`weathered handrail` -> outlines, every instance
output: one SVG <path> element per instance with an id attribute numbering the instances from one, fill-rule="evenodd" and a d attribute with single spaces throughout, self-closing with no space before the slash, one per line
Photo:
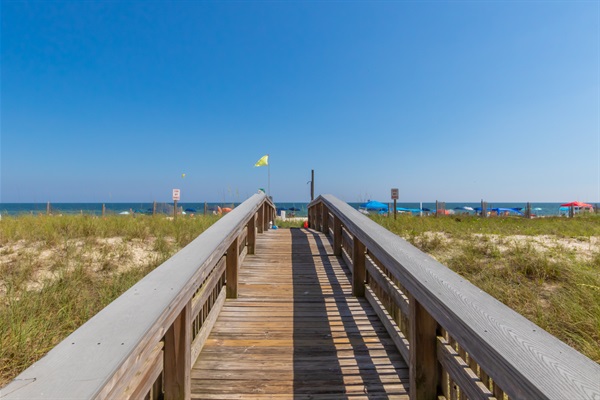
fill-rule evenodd
<path id="1" fill-rule="evenodd" d="M 335 254 L 344 258 L 352 270 L 354 294 L 365 298 L 371 303 L 410 367 L 410 399 L 464 398 L 475 399 L 600 399 L 600 366 L 495 299 L 432 258 L 330 194 L 317 197 L 309 206 L 309 226 L 331 235 Z"/>
<path id="2" fill-rule="evenodd" d="M 237 297 L 237 268 L 246 253 L 254 254 L 256 232 L 261 233 L 269 228 L 269 221 L 274 219 L 275 211 L 273 203 L 263 194 L 255 194 L 214 224 L 187 246 L 146 276 L 69 336 L 0 391 L 1 399 L 67 399 L 122 398 L 189 398 L 191 367 L 202 347 L 226 297 Z"/>

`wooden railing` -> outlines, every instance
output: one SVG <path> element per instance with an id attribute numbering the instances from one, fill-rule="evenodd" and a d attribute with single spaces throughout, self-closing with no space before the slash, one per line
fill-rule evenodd
<path id="1" fill-rule="evenodd" d="M 498 301 L 396 235 L 388 231 L 345 203 L 330 195 L 319 196 L 309 206 L 309 226 L 332 236 L 334 254 L 344 258 L 352 272 L 353 293 L 368 300 L 392 337 L 396 346 L 410 367 L 409 390 L 411 399 L 557 399 L 564 400 L 587 399 L 600 399 L 600 366 Z"/>
<path id="2" fill-rule="evenodd" d="M 191 368 L 200 352 L 226 298 L 237 298 L 237 275 L 238 267 L 245 255 L 254 253 L 256 234 L 266 231 L 275 215 L 274 204 L 263 194 L 255 194 L 213 225 L 187 246 L 149 274 L 60 343 L 44 357 L 22 373 L 0 392 L 1 399 L 87 399 L 102 398 L 119 399 L 134 398 L 159 399 L 190 399 L 190 382 Z"/>

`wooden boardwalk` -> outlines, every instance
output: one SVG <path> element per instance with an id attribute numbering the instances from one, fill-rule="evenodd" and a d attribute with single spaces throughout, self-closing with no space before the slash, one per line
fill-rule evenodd
<path id="1" fill-rule="evenodd" d="M 242 264 L 239 277 L 239 298 L 227 300 L 207 341 L 191 373 L 192 383 L 192 399 L 359 399 L 408 399 L 408 367 L 368 302 L 352 295 L 348 269 L 340 258 L 333 256 L 329 238 L 319 232 L 303 229 L 281 229 L 267 232 L 258 236 L 256 255 L 248 255 Z"/>

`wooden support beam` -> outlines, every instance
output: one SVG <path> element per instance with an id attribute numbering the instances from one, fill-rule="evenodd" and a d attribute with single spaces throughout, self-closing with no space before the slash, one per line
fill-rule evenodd
<path id="1" fill-rule="evenodd" d="M 416 299 L 409 294 L 410 320 L 409 328 L 410 358 L 409 366 L 410 370 L 409 374 L 410 400 L 430 400 L 437 399 L 438 391 L 438 373 L 439 373 L 437 361 L 437 323 Z"/>
<path id="2" fill-rule="evenodd" d="M 239 257 L 238 246 L 240 238 L 236 237 L 231 244 L 228 249 L 226 255 L 226 284 L 227 298 L 237 298 L 238 294 L 238 279 Z"/>
<path id="3" fill-rule="evenodd" d="M 256 215 L 252 216 L 248 223 L 247 227 L 248 231 L 247 238 L 248 254 L 255 254 L 256 238 Z"/>
<path id="4" fill-rule="evenodd" d="M 342 224 L 340 219 L 336 216 L 334 216 L 333 227 L 333 251 L 335 256 L 341 256 L 342 252 Z"/>
<path id="5" fill-rule="evenodd" d="M 167 331 L 164 337 L 164 398 L 169 400 L 174 399 L 189 399 L 191 395 L 191 304 L 189 301 Z"/>
<path id="6" fill-rule="evenodd" d="M 365 255 L 365 247 L 356 236 L 353 239 L 353 254 L 352 258 L 353 268 L 352 279 L 353 277 L 352 289 L 353 295 L 357 297 L 365 297 L 365 280 L 366 276 Z"/>

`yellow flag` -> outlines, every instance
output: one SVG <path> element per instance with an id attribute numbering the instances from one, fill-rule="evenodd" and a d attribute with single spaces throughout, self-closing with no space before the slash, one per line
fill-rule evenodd
<path id="1" fill-rule="evenodd" d="M 268 154 L 262 157 L 255 163 L 255 167 L 266 166 L 268 165 L 268 159 L 269 155 Z"/>

